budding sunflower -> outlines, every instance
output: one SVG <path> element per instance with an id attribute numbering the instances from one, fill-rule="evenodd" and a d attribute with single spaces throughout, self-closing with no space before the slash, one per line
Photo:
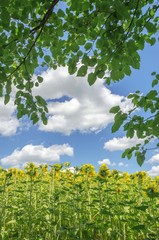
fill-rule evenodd
<path id="1" fill-rule="evenodd" d="M 100 167 L 98 174 L 99 179 L 102 180 L 106 180 L 110 175 L 110 171 L 107 165 L 106 164 L 102 164 Z"/>
<path id="2" fill-rule="evenodd" d="M 38 170 L 37 166 L 33 163 L 28 163 L 25 168 L 26 172 L 26 174 L 30 176 L 31 177 L 35 178 L 38 174 Z"/>
<path id="3" fill-rule="evenodd" d="M 84 175 L 86 175 L 90 177 L 90 176 L 94 176 L 95 174 L 95 170 L 93 165 L 91 164 L 84 164 L 81 168 L 81 173 Z"/>

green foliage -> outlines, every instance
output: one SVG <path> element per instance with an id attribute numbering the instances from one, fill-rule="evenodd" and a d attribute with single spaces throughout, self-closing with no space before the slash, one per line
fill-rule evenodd
<path id="1" fill-rule="evenodd" d="M 130 111 L 129 112 L 125 118 L 123 118 L 123 115 L 125 115 L 119 107 L 114 107 L 109 111 L 115 114 L 114 121 L 115 119 L 114 124 L 112 127 L 112 132 L 116 132 L 122 125 L 127 137 L 132 138 L 133 138 L 136 134 L 139 139 L 144 139 L 143 144 L 138 144 L 130 149 L 126 149 L 124 153 L 123 152 L 122 157 L 127 157 L 129 160 L 133 155 L 133 151 L 139 165 L 141 166 L 144 162 L 147 151 L 153 149 L 151 150 L 157 149 L 159 145 L 157 141 L 156 143 L 156 147 L 150 148 L 148 146 L 152 141 L 153 140 L 157 140 L 159 137 L 159 95 L 158 91 L 155 89 L 153 90 L 152 90 L 144 96 L 138 91 L 135 93 L 128 96 L 132 101 L 133 105 L 134 103 L 134 108 Z M 135 114 L 135 109 L 139 109 L 148 114 L 148 117 L 140 116 L 140 112 L 137 113 L 139 114 Z"/>
<path id="2" fill-rule="evenodd" d="M 37 82 L 33 83 L 32 76 L 38 67 L 45 66 L 55 69 L 60 66 L 68 66 L 68 70 L 70 74 L 75 74 L 80 77 L 87 76 L 88 71 L 88 84 L 93 85 L 97 78 L 104 78 L 107 84 L 123 79 L 126 75 L 130 76 L 132 69 L 140 69 L 140 61 L 139 50 L 143 50 L 146 44 L 154 45 L 158 40 L 158 19 L 159 5 L 156 1 L 148 0 L 138 1 L 140 0 L 114 0 L 101 1 L 91 0 L 80 1 L 66 0 L 54 0 L 50 1 L 38 0 L 37 1 L 31 0 L 26 1 L 22 0 L 10 1 L 12 0 L 2 0 L 0 6 L 0 97 L 4 96 L 5 105 L 9 102 L 13 84 L 17 89 L 17 93 L 15 99 L 15 104 L 17 107 L 17 115 L 19 119 L 26 114 L 35 123 L 41 118 L 46 125 L 47 108 L 43 100 L 32 96 L 32 87 L 37 86 L 44 80 L 38 75 Z M 135 129 L 139 137 L 145 137 L 143 133 L 154 136 L 158 138 L 159 131 L 157 127 L 159 103 L 158 98 L 158 92 L 153 90 L 144 97 L 136 94 L 132 94 L 132 98 L 134 105 L 154 114 L 154 118 L 148 121 L 144 119 L 132 119 L 130 122 L 130 128 L 126 127 L 127 135 L 132 137 Z M 116 113 L 115 122 L 113 128 L 113 132 L 117 131 L 126 119 L 127 115 L 120 113 Z M 159 74 L 153 73 L 155 77 L 152 83 L 152 87 L 157 86 L 159 79 Z M 111 77 L 106 77 L 109 71 Z M 78 69 L 78 63 L 82 65 Z M 154 123 L 155 128 L 151 129 Z"/>
<path id="3" fill-rule="evenodd" d="M 0 59 L 1 65 L 1 80 L 9 95 L 11 91 L 6 85 L 13 83 L 16 87 L 21 86 L 22 91 L 25 91 L 24 79 L 29 81 L 36 68 L 39 66 L 38 58 L 41 58 L 40 66 L 46 64 L 49 68 L 53 64 L 57 66 L 69 65 L 69 74 L 77 73 L 78 76 L 85 76 L 87 72 L 87 67 L 97 66 L 94 74 L 89 75 L 88 80 L 91 86 L 94 83 L 97 77 L 105 77 L 105 71 L 109 70 L 111 74 L 111 80 L 116 81 L 120 80 L 126 75 L 131 75 L 131 68 L 140 68 L 140 59 L 137 51 L 143 49 L 145 43 L 147 42 L 152 45 L 156 42 L 157 22 L 158 18 L 156 13 L 158 9 L 158 5 L 150 1 L 126 1 L 122 2 L 117 0 L 113 2 L 112 1 L 100 2 L 95 0 L 90 2 L 89 0 L 75 2 L 71 0 L 54 0 L 51 2 L 45 2 L 41 0 L 36 1 L 30 0 L 26 2 L 19 0 L 13 1 L 9 0 L 0 2 L 1 27 L 0 29 L 1 41 Z M 83 65 L 77 70 L 77 63 L 82 60 Z M 5 103 L 9 100 L 7 95 Z M 26 103 L 26 110 L 28 106 Z"/>

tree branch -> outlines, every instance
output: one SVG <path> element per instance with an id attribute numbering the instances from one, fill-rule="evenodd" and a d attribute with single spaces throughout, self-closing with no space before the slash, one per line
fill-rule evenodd
<path id="1" fill-rule="evenodd" d="M 36 43 L 40 36 L 47 21 L 51 15 L 52 12 L 55 6 L 59 1 L 60 0 L 53 0 L 53 1 L 50 7 L 44 16 L 43 19 L 38 26 L 37 26 L 30 31 L 32 33 L 34 33 L 40 29 L 40 30 L 31 46 L 26 55 L 16 68 L 12 71 L 8 77 L 8 78 L 10 77 L 23 65 L 30 54 L 33 48 L 36 44 Z"/>
<path id="2" fill-rule="evenodd" d="M 51 15 L 53 10 L 55 6 L 59 1 L 60 0 L 53 0 L 52 4 L 51 5 L 47 11 L 43 18 L 37 26 L 30 30 L 30 34 L 31 32 L 33 34 L 44 26 Z"/>

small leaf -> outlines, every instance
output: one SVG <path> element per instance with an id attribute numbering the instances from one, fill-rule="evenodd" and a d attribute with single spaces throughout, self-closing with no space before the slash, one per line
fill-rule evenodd
<path id="1" fill-rule="evenodd" d="M 144 230 L 145 229 L 145 225 L 135 225 L 137 226 L 133 226 L 132 229 L 133 230 Z"/>
<path id="2" fill-rule="evenodd" d="M 114 125 L 113 124 L 111 131 L 112 129 L 112 133 L 113 133 L 119 130 L 120 126 L 121 126 L 120 122 L 115 122 Z"/>
<path id="3" fill-rule="evenodd" d="M 48 121 L 46 116 L 44 112 L 41 114 L 41 118 L 44 125 L 48 125 L 47 124 Z"/>
<path id="4" fill-rule="evenodd" d="M 48 55 L 46 55 L 45 54 L 44 59 L 46 62 L 46 63 L 50 63 L 51 59 L 52 58 Z"/>
<path id="5" fill-rule="evenodd" d="M 58 17 L 64 18 L 65 16 L 65 14 L 63 10 L 59 9 L 57 13 Z"/>
<path id="6" fill-rule="evenodd" d="M 6 94 L 4 98 L 4 104 L 6 105 L 10 100 L 10 95 Z"/>
<path id="7" fill-rule="evenodd" d="M 151 74 L 152 76 L 156 75 L 156 72 L 152 72 Z"/>
<path id="8" fill-rule="evenodd" d="M 88 50 L 92 47 L 92 43 L 88 42 L 89 43 L 86 43 L 84 47 L 86 49 L 84 50 Z"/>
<path id="9" fill-rule="evenodd" d="M 39 119 L 39 118 L 36 112 L 33 112 L 31 115 L 30 119 L 33 121 L 33 124 L 37 123 Z"/>
<path id="10" fill-rule="evenodd" d="M 39 76 L 38 75 L 37 79 L 39 83 L 42 83 L 43 81 L 43 77 Z"/>
<path id="11" fill-rule="evenodd" d="M 151 90 L 146 96 L 146 98 L 153 100 L 155 99 L 155 98 L 158 94 L 156 90 Z"/>
<path id="12" fill-rule="evenodd" d="M 138 166 L 142 166 L 142 164 L 143 164 L 145 159 L 145 155 L 146 151 L 145 150 L 142 152 L 136 151 L 135 155 L 137 158 L 137 163 L 140 165 Z"/>
<path id="13" fill-rule="evenodd" d="M 137 206 L 134 208 L 145 212 L 146 210 L 149 206 L 145 205 L 141 205 L 143 206 Z"/>
<path id="14" fill-rule="evenodd" d="M 152 87 L 153 87 L 158 84 L 158 80 L 156 79 L 155 78 L 152 82 Z"/>
<path id="15" fill-rule="evenodd" d="M 76 72 L 77 68 L 75 63 L 71 64 L 68 66 L 68 71 L 70 75 L 74 74 Z"/>
<path id="16" fill-rule="evenodd" d="M 115 119 L 114 125 L 112 127 L 112 133 L 116 132 L 118 129 L 119 131 L 119 129 L 123 123 L 126 119 L 127 118 L 127 114 L 125 113 L 118 112 L 115 116 L 114 120 Z"/>
<path id="17" fill-rule="evenodd" d="M 41 96 L 35 96 L 35 97 L 37 101 L 38 105 L 42 106 L 46 106 L 47 103 L 46 102 Z"/>
<path id="18" fill-rule="evenodd" d="M 89 73 L 88 78 L 88 82 L 90 86 L 94 84 L 96 80 L 96 74 L 92 73 Z"/>
<path id="19" fill-rule="evenodd" d="M 149 22 L 146 23 L 145 27 L 146 27 L 148 32 L 153 33 L 155 33 L 157 29 L 156 28 L 154 24 L 149 21 Z"/>
<path id="20" fill-rule="evenodd" d="M 133 128 L 131 128 L 127 130 L 126 136 L 130 138 L 133 138 L 135 131 Z"/>
<path id="21" fill-rule="evenodd" d="M 79 69 L 77 73 L 77 76 L 81 76 L 82 77 L 86 75 L 87 73 L 87 71 L 88 67 L 86 65 L 82 65 Z"/>
<path id="22" fill-rule="evenodd" d="M 114 106 L 116 107 L 112 107 L 109 112 L 111 113 L 115 113 L 114 114 L 118 112 L 120 109 L 120 107 L 118 106 Z"/>

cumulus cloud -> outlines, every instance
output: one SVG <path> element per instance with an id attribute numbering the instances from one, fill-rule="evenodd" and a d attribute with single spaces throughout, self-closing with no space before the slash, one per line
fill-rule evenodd
<path id="1" fill-rule="evenodd" d="M 106 142 L 105 141 L 104 148 L 105 149 L 111 151 L 117 151 L 124 150 L 128 148 L 130 148 L 139 143 L 143 143 L 144 141 L 144 139 L 137 139 L 139 138 L 135 135 L 133 138 L 129 138 L 125 137 L 125 136 L 121 138 L 117 138 L 115 137 L 112 139 Z"/>
<path id="2" fill-rule="evenodd" d="M 6 106 L 4 103 L 4 99 L 2 98 L 0 98 L 0 135 L 5 136 L 10 136 L 15 134 L 20 124 L 15 115 L 15 108 L 14 103 L 12 99 L 10 101 Z"/>
<path id="3" fill-rule="evenodd" d="M 119 166 L 124 167 L 128 167 L 128 164 L 124 164 L 123 162 L 119 162 L 118 165 Z"/>
<path id="4" fill-rule="evenodd" d="M 146 172 L 152 177 L 159 176 L 159 164 L 158 166 L 154 166 L 151 168 L 152 169 Z"/>
<path id="5" fill-rule="evenodd" d="M 102 80 L 98 79 L 94 85 L 90 87 L 88 83 L 86 78 L 82 78 L 74 76 L 70 76 L 68 73 L 67 68 L 60 68 L 56 70 L 51 69 L 41 74 L 44 80 L 42 84 L 37 88 L 33 88 L 33 95 L 41 95 L 45 100 L 49 100 L 48 103 L 48 108 L 49 112 L 48 117 L 48 123 L 46 126 L 41 123 L 39 125 L 39 129 L 42 131 L 55 132 L 59 132 L 68 135 L 77 130 L 81 132 L 87 132 L 92 131 L 97 132 L 101 130 L 106 127 L 109 123 L 113 122 L 113 114 L 109 113 L 110 108 L 117 105 L 121 105 L 122 109 L 128 109 L 128 105 L 130 108 L 130 103 L 122 96 L 116 95 L 111 93 L 104 85 Z"/>
<path id="6" fill-rule="evenodd" d="M 17 149 L 10 155 L 1 159 L 1 161 L 0 161 L 3 167 L 8 167 L 10 166 L 19 168 L 24 167 L 26 163 L 31 162 L 35 162 L 36 164 L 40 164 L 45 163 L 52 164 L 55 162 L 59 161 L 61 156 L 66 155 L 71 157 L 72 155 L 73 157 L 73 148 L 68 144 L 64 144 L 62 145 L 53 145 L 47 148 L 42 145 L 28 145 L 24 146 L 21 150 Z"/>
<path id="7" fill-rule="evenodd" d="M 110 166 L 115 166 L 117 164 L 113 162 L 112 164 L 111 161 L 108 159 L 103 159 L 102 161 L 98 161 L 98 163 L 99 165 L 106 164 Z"/>
<path id="8" fill-rule="evenodd" d="M 148 163 L 153 164 L 151 165 L 159 164 L 159 153 L 156 154 L 150 158 L 147 162 Z"/>

